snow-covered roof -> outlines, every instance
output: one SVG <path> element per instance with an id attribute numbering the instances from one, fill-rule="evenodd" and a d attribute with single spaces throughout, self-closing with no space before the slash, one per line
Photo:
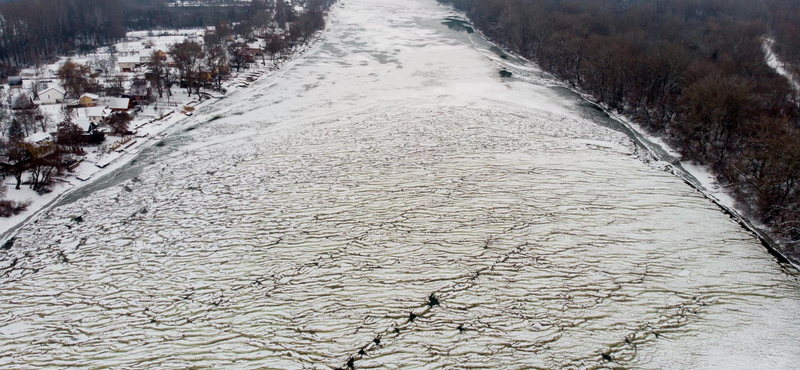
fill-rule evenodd
<path id="1" fill-rule="evenodd" d="M 113 98 L 109 100 L 108 107 L 112 109 L 128 109 L 129 105 L 129 99 L 127 98 Z"/>
<path id="2" fill-rule="evenodd" d="M 79 97 L 82 98 L 86 97 L 89 98 L 93 100 L 95 100 L 99 99 L 99 96 L 95 94 L 87 93 L 84 94 Z"/>
<path id="3" fill-rule="evenodd" d="M 83 131 L 88 131 L 91 126 L 92 122 L 89 118 L 84 117 L 82 118 L 78 118 L 74 120 L 74 124 L 75 124 L 80 127 Z"/>
<path id="4" fill-rule="evenodd" d="M 118 63 L 140 63 L 140 58 L 137 54 L 137 56 L 133 56 L 119 57 L 118 59 Z"/>
<path id="5" fill-rule="evenodd" d="M 26 143 L 35 144 L 39 144 L 45 141 L 52 141 L 52 138 L 50 134 L 45 132 L 37 132 L 25 138 L 24 140 Z"/>
<path id="6" fill-rule="evenodd" d="M 76 109 L 78 119 L 79 118 L 102 117 L 107 114 L 104 107 L 88 107 L 84 108 L 80 108 Z"/>
<path id="7" fill-rule="evenodd" d="M 41 94 L 42 94 L 52 90 L 53 91 L 57 92 L 63 95 L 65 94 L 65 90 L 62 89 L 57 87 L 49 87 L 38 93 Z"/>

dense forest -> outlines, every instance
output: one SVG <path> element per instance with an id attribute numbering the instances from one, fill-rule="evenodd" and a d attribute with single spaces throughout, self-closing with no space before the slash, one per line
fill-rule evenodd
<path id="1" fill-rule="evenodd" d="M 0 62 L 6 66 L 14 66 L 33 63 L 43 58 L 71 52 L 77 48 L 93 48 L 119 39 L 125 35 L 124 11 L 121 6 L 123 2 L 119 0 L 29 0 L 6 3 L 0 6 Z"/>
<path id="2" fill-rule="evenodd" d="M 776 39 L 775 48 L 782 59 L 796 66 L 800 65 L 800 0 L 735 0 L 439 0 L 464 11 L 478 29 L 495 42 L 534 61 L 547 71 L 588 93 L 597 101 L 617 112 L 625 114 L 653 133 L 665 138 L 681 151 L 684 158 L 709 166 L 723 185 L 731 189 L 751 217 L 767 226 L 792 256 L 800 256 L 800 125 L 797 94 L 786 79 L 767 65 L 763 48 L 765 38 Z"/>
<path id="3" fill-rule="evenodd" d="M 251 3 L 216 1 L 203 1 L 201 6 L 177 6 L 173 3 L 165 0 L 140 0 L 125 3 L 126 12 L 125 27 L 134 30 L 144 30 L 164 28 L 187 28 L 209 26 L 215 26 L 221 23 L 241 22 L 249 18 L 252 13 L 251 5 L 258 6 L 265 2 L 259 1 Z"/>
<path id="4" fill-rule="evenodd" d="M 230 0 L 204 1 L 189 5 L 181 5 L 165 0 L 139 0 L 133 1 L 111 0 L 25 0 L 0 3 L 0 68 L 0 72 L 19 66 L 29 65 L 48 60 L 57 55 L 63 55 L 82 50 L 86 51 L 115 42 L 124 37 L 127 30 L 135 30 L 213 26 L 223 23 L 235 23 L 248 21 L 256 17 L 266 18 L 263 13 L 266 1 L 243 2 Z"/>

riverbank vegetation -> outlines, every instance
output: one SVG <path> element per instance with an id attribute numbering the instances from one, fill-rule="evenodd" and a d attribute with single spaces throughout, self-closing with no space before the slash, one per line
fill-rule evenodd
<path id="1" fill-rule="evenodd" d="M 597 101 L 617 112 L 625 114 L 651 132 L 664 138 L 680 150 L 685 159 L 703 164 L 712 170 L 722 185 L 729 188 L 752 218 L 767 226 L 793 256 L 800 257 L 800 125 L 797 93 L 788 80 L 765 63 L 764 46 L 768 38 L 775 39 L 775 50 L 781 59 L 788 62 L 786 69 L 797 74 L 800 57 L 800 1 L 686 0 L 647 1 L 597 0 L 439 0 L 464 11 L 476 27 L 495 42 L 534 61 L 547 71 L 590 94 Z"/>

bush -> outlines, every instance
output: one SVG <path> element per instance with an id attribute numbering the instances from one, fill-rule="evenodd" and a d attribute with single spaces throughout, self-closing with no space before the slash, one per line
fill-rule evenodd
<path id="1" fill-rule="evenodd" d="M 32 201 L 18 202 L 5 199 L 1 199 L 0 202 L 0 217 L 10 217 L 18 214 L 26 210 L 30 205 Z"/>
<path id="2" fill-rule="evenodd" d="M 89 144 L 93 144 L 98 145 L 103 143 L 105 139 L 105 134 L 102 132 L 98 130 L 94 130 L 88 135 L 87 142 Z"/>

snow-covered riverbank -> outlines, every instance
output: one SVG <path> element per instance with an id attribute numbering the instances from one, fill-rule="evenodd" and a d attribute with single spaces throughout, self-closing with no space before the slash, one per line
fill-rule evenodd
<path id="1" fill-rule="evenodd" d="M 210 92 L 205 94 L 206 99 L 189 101 L 166 112 L 162 118 L 144 118 L 134 121 L 131 127 L 135 132 L 132 139 L 118 150 L 108 153 L 98 153 L 97 148 L 88 148 L 90 152 L 75 169 L 58 180 L 50 193 L 40 195 L 25 185 L 17 191 L 12 188 L 11 178 L 6 180 L 6 186 L 10 189 L 6 195 L 8 199 L 22 202 L 27 201 L 31 203 L 26 210 L 16 215 L 0 219 L 0 240 L 4 242 L 11 238 L 19 227 L 37 218 L 41 212 L 56 204 L 58 200 L 75 191 L 91 185 L 98 179 L 116 172 L 138 156 L 142 150 L 156 144 L 168 135 L 174 132 L 177 127 L 197 121 L 182 113 L 182 108 L 202 109 L 227 97 L 223 94 Z M 300 45 L 289 55 L 279 60 L 276 65 L 262 66 L 256 65 L 251 68 L 234 73 L 232 77 L 224 83 L 227 92 L 232 95 L 245 94 L 252 83 L 279 71 L 282 66 L 303 55 L 320 42 L 319 37 L 314 37 L 305 44 Z M 177 89 L 177 102 L 185 92 Z M 49 68 L 56 68 L 58 63 Z"/>
<path id="2" fill-rule="evenodd" d="M 669 171 L 700 192 L 736 221 L 745 229 L 757 236 L 765 248 L 781 262 L 800 270 L 800 262 L 785 251 L 781 244 L 772 238 L 767 227 L 749 217 L 741 204 L 737 202 L 733 193 L 726 187 L 720 184 L 709 168 L 692 161 L 683 160 L 678 151 L 662 139 L 649 133 L 641 126 L 623 114 L 616 113 L 607 107 L 594 102 L 592 96 L 579 88 L 560 81 L 556 77 L 542 71 L 532 62 L 519 55 L 503 49 L 491 41 L 476 28 L 477 36 L 471 36 L 470 40 L 480 52 L 505 71 L 511 72 L 509 78 L 516 78 L 530 83 L 552 84 L 574 93 L 584 100 L 594 109 L 602 110 L 605 117 L 596 118 L 599 123 L 626 134 L 640 150 L 644 161 L 656 167 Z M 763 47 L 767 64 L 784 77 L 800 92 L 800 87 L 792 74 L 788 72 L 772 50 L 773 39 L 764 39 Z M 462 22 L 472 28 L 465 14 L 458 14 L 449 18 Z"/>

